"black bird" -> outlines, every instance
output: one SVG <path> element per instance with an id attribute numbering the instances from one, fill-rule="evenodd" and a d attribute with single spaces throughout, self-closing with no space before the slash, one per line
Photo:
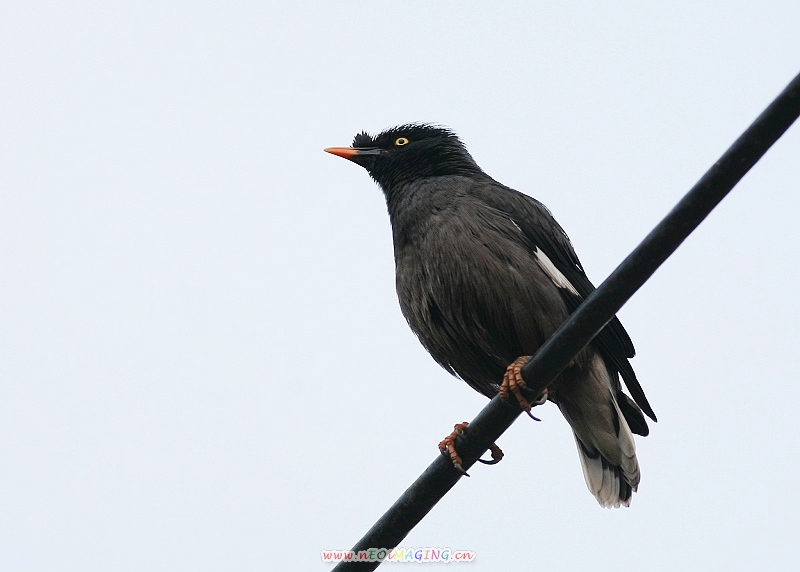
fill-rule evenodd
<path id="1" fill-rule="evenodd" d="M 499 393 L 502 381 L 519 398 L 524 409 L 527 404 L 513 385 L 525 360 L 518 357 L 532 355 L 595 288 L 589 281 L 565 232 L 541 203 L 492 179 L 478 166 L 456 135 L 446 128 L 425 124 L 410 124 L 394 127 L 374 136 L 362 132 L 354 137 L 353 146 L 325 149 L 365 168 L 385 194 L 393 234 L 397 291 L 402 313 L 427 351 L 443 368 L 467 382 L 471 387 L 490 398 Z M 641 479 L 632 432 L 646 437 L 649 430 L 642 411 L 657 420 L 627 358 L 634 357 L 634 345 L 616 317 L 551 385 L 544 397 L 557 404 L 573 430 L 587 486 L 603 507 L 629 505 Z M 622 392 L 620 375 L 633 398 Z"/>

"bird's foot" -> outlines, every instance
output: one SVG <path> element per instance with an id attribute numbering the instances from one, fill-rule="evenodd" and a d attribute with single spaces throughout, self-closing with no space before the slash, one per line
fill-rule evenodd
<path id="1" fill-rule="evenodd" d="M 536 417 L 531 414 L 531 408 L 546 402 L 548 394 L 546 388 L 542 393 L 533 403 L 529 402 L 523 395 L 521 390 L 527 386 L 522 376 L 521 371 L 522 367 L 531 359 L 531 356 L 520 356 L 509 365 L 504 375 L 502 383 L 500 387 L 499 394 L 502 399 L 507 401 L 510 393 L 514 395 L 521 409 L 527 413 L 527 415 L 536 421 L 541 421 Z"/>
<path id="2" fill-rule="evenodd" d="M 442 454 L 449 457 L 455 469 L 463 475 L 469 477 L 468 473 L 464 469 L 462 465 L 462 460 L 455 447 L 455 441 L 458 436 L 462 434 L 469 424 L 468 422 L 463 422 L 455 425 L 452 433 L 439 443 L 438 448 Z M 488 460 L 478 459 L 478 461 L 484 464 L 491 465 L 498 463 L 504 456 L 503 452 L 494 442 L 489 448 L 493 460 Z"/>

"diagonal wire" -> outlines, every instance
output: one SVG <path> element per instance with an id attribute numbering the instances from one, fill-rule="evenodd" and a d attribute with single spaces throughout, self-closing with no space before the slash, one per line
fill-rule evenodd
<path id="1" fill-rule="evenodd" d="M 539 395 L 582 348 L 594 338 L 624 304 L 707 216 L 800 115 L 800 75 L 798 75 L 706 173 L 668 214 L 550 338 L 524 367 L 522 373 L 532 395 Z M 456 483 L 461 477 L 448 459 L 440 455 L 356 544 L 351 551 L 356 553 L 373 548 L 393 549 L 411 530 Z M 468 469 L 513 422 L 521 413 L 518 407 L 508 405 L 496 396 L 479 413 L 456 443 L 464 468 Z M 341 562 L 334 568 L 334 572 L 373 570 L 380 565 L 380 561 Z"/>

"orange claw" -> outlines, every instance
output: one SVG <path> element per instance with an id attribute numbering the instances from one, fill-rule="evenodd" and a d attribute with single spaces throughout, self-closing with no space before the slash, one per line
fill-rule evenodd
<path id="1" fill-rule="evenodd" d="M 440 442 L 438 446 L 440 452 L 448 455 L 453 465 L 458 472 L 465 476 L 469 476 L 462 466 L 462 460 L 455 448 L 455 441 L 458 436 L 461 435 L 469 424 L 468 422 L 464 422 L 455 424 L 453 432 Z"/>
<path id="2" fill-rule="evenodd" d="M 492 460 L 489 461 L 481 459 L 478 459 L 478 461 L 484 464 L 489 465 L 493 465 L 498 463 L 504 456 L 503 451 L 494 443 L 490 446 L 489 450 L 491 454 Z"/>
<path id="3" fill-rule="evenodd" d="M 523 395 L 521 389 L 527 387 L 520 370 L 531 358 L 531 356 L 520 356 L 509 365 L 504 375 L 502 383 L 500 387 L 499 394 L 502 399 L 507 401 L 509 396 L 509 392 L 514 395 L 521 409 L 527 413 L 529 417 L 537 421 L 541 420 L 531 414 L 531 410 L 532 406 Z M 547 391 L 546 389 L 537 401 L 532 405 L 539 405 L 545 402 L 547 398 Z"/>
<path id="4" fill-rule="evenodd" d="M 455 469 L 463 475 L 469 477 L 469 475 L 464 469 L 462 465 L 462 460 L 455 447 L 455 441 L 458 436 L 462 434 L 469 424 L 468 422 L 463 422 L 455 425 L 453 432 L 440 442 L 438 446 L 441 453 L 447 455 L 450 459 Z M 502 459 L 504 455 L 502 451 L 494 442 L 489 448 L 492 458 L 489 462 L 482 459 L 477 459 L 482 463 L 490 465 L 496 464 Z"/>

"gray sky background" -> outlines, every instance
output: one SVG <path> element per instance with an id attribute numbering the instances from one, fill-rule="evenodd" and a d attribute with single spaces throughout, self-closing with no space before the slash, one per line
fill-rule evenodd
<path id="1" fill-rule="evenodd" d="M 489 175 L 544 202 L 567 230 L 593 282 L 600 283 L 800 70 L 800 2 L 470 3 L 466 2 L 138 3 L 74 2 L 68 5 L 7 0 L 0 7 L 0 348 L 0 561 L 4 570 L 327 570 L 319 550 L 350 547 L 434 458 L 438 441 L 459 421 L 473 418 L 486 400 L 436 366 L 410 333 L 396 305 L 390 231 L 382 195 L 362 169 L 321 151 L 325 146 L 349 144 L 354 134 L 410 121 L 435 121 L 454 128 Z M 706 570 L 785 569 L 798 558 L 798 385 L 800 129 L 795 125 L 620 314 L 637 347 L 636 371 L 660 420 L 637 445 L 644 479 L 630 509 L 602 510 L 586 489 L 570 430 L 552 403 L 539 408 L 540 424 L 521 419 L 499 441 L 507 456 L 497 467 L 476 467 L 402 543 L 476 551 L 470 570 Z"/>

